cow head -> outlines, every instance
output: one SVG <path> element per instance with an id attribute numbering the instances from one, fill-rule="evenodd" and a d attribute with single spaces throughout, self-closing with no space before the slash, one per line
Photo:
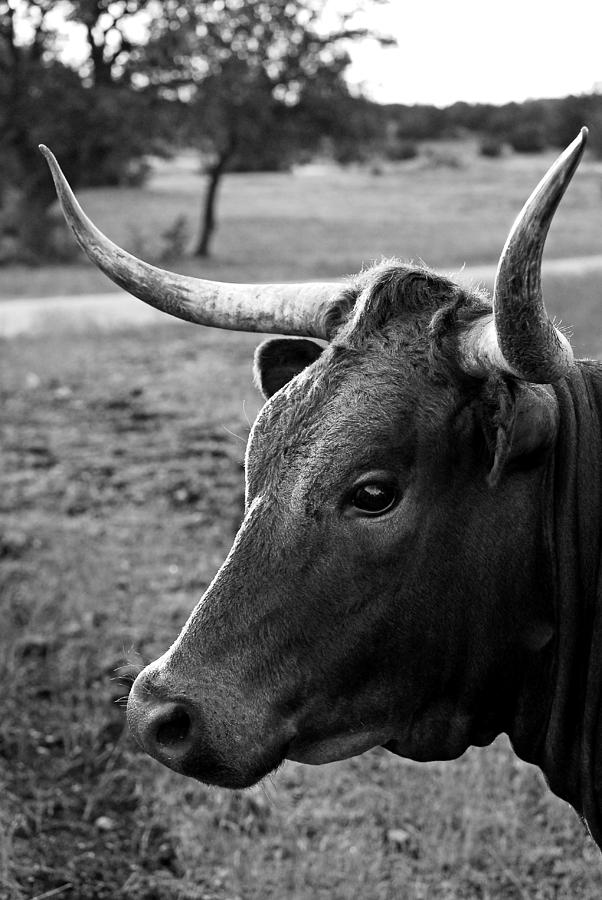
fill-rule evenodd
<path id="1" fill-rule="evenodd" d="M 256 378 L 267 400 L 253 427 L 246 451 L 246 514 L 229 555 L 170 650 L 139 674 L 130 694 L 128 714 L 133 733 L 150 754 L 177 771 L 210 783 L 239 787 L 254 783 L 286 758 L 315 763 L 351 756 L 379 744 L 414 759 L 451 758 L 509 728 L 528 691 L 537 692 L 534 661 L 548 654 L 553 628 L 544 600 L 546 585 L 534 577 L 540 546 L 538 492 L 557 430 L 557 408 L 548 384 L 562 377 L 573 363 L 569 344 L 546 317 L 540 286 L 541 255 L 550 220 L 582 154 L 584 132 L 545 176 L 516 222 L 500 260 L 493 302 L 423 268 L 394 262 L 378 266 L 344 285 L 223 285 L 161 272 L 114 247 L 84 216 L 47 150 L 65 213 L 86 251 L 115 281 L 144 300 L 182 318 L 218 326 L 307 336 L 267 341 L 256 353 Z M 325 349 L 306 337 L 327 339 Z"/>

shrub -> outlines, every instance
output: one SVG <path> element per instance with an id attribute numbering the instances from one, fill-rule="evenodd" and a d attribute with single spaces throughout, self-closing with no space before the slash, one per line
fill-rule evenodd
<path id="1" fill-rule="evenodd" d="M 540 153 L 546 148 L 546 140 L 544 130 L 540 124 L 523 123 L 515 127 L 508 136 L 508 141 L 515 152 L 524 153 Z"/>
<path id="2" fill-rule="evenodd" d="M 465 168 L 467 161 L 465 157 L 460 152 L 453 150 L 448 147 L 443 146 L 436 148 L 431 147 L 426 149 L 426 167 L 436 169 L 440 168 L 455 169 L 461 169 Z"/>
<path id="3" fill-rule="evenodd" d="M 395 140 L 397 141 L 388 142 L 385 148 L 385 154 L 387 159 L 391 161 L 404 161 L 416 158 L 419 154 L 419 148 L 416 142 L 408 140 Z"/>
<path id="4" fill-rule="evenodd" d="M 479 152 L 481 156 L 489 158 L 498 158 L 502 156 L 504 147 L 503 143 L 499 138 L 492 136 L 487 136 L 482 139 L 479 149 Z"/>
<path id="5" fill-rule="evenodd" d="M 352 140 L 342 140 L 336 142 L 332 149 L 332 153 L 333 157 L 338 164 L 342 166 L 349 166 L 356 163 L 364 164 L 369 161 L 371 155 L 367 147 Z"/>
<path id="6" fill-rule="evenodd" d="M 185 255 L 191 238 L 188 218 L 184 215 L 179 215 L 174 220 L 160 235 L 162 244 L 160 255 L 162 260 L 168 260 L 181 257 Z"/>
<path id="7" fill-rule="evenodd" d="M 160 263 L 185 256 L 191 239 L 190 224 L 188 218 L 184 215 L 179 215 L 161 232 L 149 232 L 141 229 L 136 225 L 131 226 L 126 244 L 130 252 L 140 258 L 156 263 Z"/>

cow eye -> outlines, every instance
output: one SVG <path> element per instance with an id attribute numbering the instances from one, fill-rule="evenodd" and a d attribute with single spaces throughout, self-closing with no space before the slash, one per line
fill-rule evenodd
<path id="1" fill-rule="evenodd" d="M 398 497 L 398 490 L 393 484 L 375 483 L 366 483 L 356 488 L 352 495 L 351 500 L 353 507 L 360 512 L 366 515 L 375 516 L 383 514 L 388 511 L 396 504 Z"/>

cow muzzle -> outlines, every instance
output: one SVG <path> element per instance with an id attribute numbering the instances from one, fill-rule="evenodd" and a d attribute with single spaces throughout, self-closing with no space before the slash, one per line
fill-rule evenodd
<path id="1" fill-rule="evenodd" d="M 200 763 L 200 749 L 203 744 L 203 729 L 201 712 L 198 705 L 182 697 L 175 699 L 159 684 L 152 670 L 148 668 L 142 671 L 134 682 L 128 699 L 127 714 L 130 730 L 141 747 L 151 756 L 170 768 L 180 773 L 193 776 Z"/>
<path id="2" fill-rule="evenodd" d="M 268 727 L 258 729 L 242 728 L 236 719 L 231 719 L 233 709 L 216 711 L 209 696 L 205 702 L 185 696 L 163 676 L 156 662 L 138 674 L 128 697 L 127 714 L 129 727 L 139 745 L 152 757 L 170 769 L 208 784 L 232 788 L 250 787 L 279 765 L 286 755 L 291 737 L 286 728 L 273 723 Z"/>

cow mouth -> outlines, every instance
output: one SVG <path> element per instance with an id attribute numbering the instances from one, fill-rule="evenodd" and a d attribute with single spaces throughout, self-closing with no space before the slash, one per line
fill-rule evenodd
<path id="1" fill-rule="evenodd" d="M 280 752 L 258 759 L 251 759 L 239 760 L 237 764 L 225 763 L 215 758 L 211 759 L 205 754 L 198 761 L 183 767 L 173 767 L 176 771 L 204 784 L 231 789 L 243 789 L 251 787 L 261 781 L 271 773 L 281 766 L 286 757 Z"/>

